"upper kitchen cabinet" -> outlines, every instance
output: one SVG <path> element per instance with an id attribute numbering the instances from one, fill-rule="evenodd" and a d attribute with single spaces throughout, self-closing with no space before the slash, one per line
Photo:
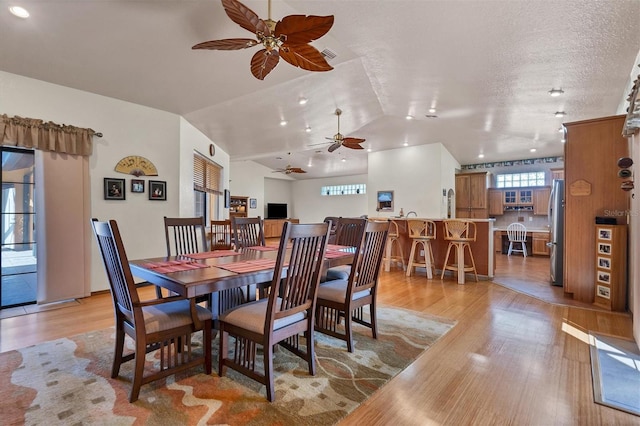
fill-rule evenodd
<path id="1" fill-rule="evenodd" d="M 566 137 L 564 163 L 565 191 L 564 258 L 564 292 L 573 294 L 573 299 L 585 302 L 594 302 L 596 275 L 594 248 L 596 243 L 595 226 L 596 217 L 603 217 L 621 224 L 626 224 L 626 213 L 630 207 L 630 195 L 619 187 L 623 180 L 618 175 L 617 162 L 619 158 L 628 157 L 628 141 L 622 134 L 625 121 L 625 115 L 616 116 L 570 123 L 566 123 Z"/>
<path id="2" fill-rule="evenodd" d="M 496 216 L 503 215 L 504 211 L 504 206 L 503 191 L 500 189 L 488 189 L 489 207 L 489 216 L 492 217 Z"/>
<path id="3" fill-rule="evenodd" d="M 489 214 L 488 191 L 490 174 L 486 172 L 481 173 L 469 173 L 456 175 L 456 217 L 461 218 L 488 218 Z"/>
<path id="4" fill-rule="evenodd" d="M 547 215 L 548 211 L 551 188 L 549 187 L 545 187 L 543 188 L 537 188 L 533 190 L 534 203 L 533 204 L 533 215 Z"/>
<path id="5" fill-rule="evenodd" d="M 557 169 L 550 169 L 551 177 L 551 181 L 556 180 L 564 180 L 564 169 L 560 168 L 555 168 Z"/>

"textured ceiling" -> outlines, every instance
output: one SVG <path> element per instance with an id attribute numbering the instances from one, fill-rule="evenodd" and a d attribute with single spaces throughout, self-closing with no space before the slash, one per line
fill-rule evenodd
<path id="1" fill-rule="evenodd" d="M 562 155 L 560 123 L 616 114 L 640 47 L 640 1 L 537 1 L 344 0 L 272 1 L 272 17 L 276 20 L 291 14 L 335 15 L 334 28 L 313 44 L 320 50 L 327 48 L 338 55 L 330 61 L 334 71 L 313 73 L 297 69 L 283 61 L 261 82 L 249 72 L 249 61 L 258 48 L 236 51 L 192 51 L 193 44 L 214 39 L 252 36 L 229 19 L 218 0 L 184 1 L 69 0 L 46 1 L 20 1 L 32 13 L 29 19 L 21 21 L 8 13 L 9 2 L 0 1 L 0 70 L 10 72 L 180 114 L 230 154 L 232 160 L 252 159 L 271 168 L 302 167 L 310 173 L 291 177 L 306 178 L 366 173 L 367 152 L 341 148 L 329 155 L 327 138 L 337 133 L 336 107 L 342 109 L 341 134 L 367 139 L 363 146 L 376 151 L 411 145 L 442 143 L 461 164 Z M 267 19 L 267 1 L 244 1 L 262 18 Z M 562 97 L 552 98 L 547 92 L 554 87 L 566 91 Z M 566 118 L 554 118 L 554 111 L 566 110 Z M 300 97 L 309 99 L 306 105 L 297 104 Z M 426 118 L 434 106 L 436 118 Z"/>

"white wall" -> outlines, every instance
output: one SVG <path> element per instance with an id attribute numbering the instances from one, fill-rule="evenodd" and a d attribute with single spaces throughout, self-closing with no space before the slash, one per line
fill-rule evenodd
<path id="1" fill-rule="evenodd" d="M 278 179 L 269 177 L 264 179 L 264 199 L 265 201 L 263 206 L 259 205 L 258 204 L 259 210 L 262 206 L 264 213 L 262 217 L 268 217 L 266 207 L 267 203 L 285 203 L 288 207 L 287 213 L 290 218 L 295 218 L 294 214 L 293 184 L 293 180 Z"/>
<path id="2" fill-rule="evenodd" d="M 189 194 L 193 191 L 192 158 L 194 149 L 201 149 L 206 153 L 210 142 L 177 115 L 110 98 L 60 86 L 0 71 L 0 111 L 10 116 L 16 115 L 82 127 L 88 127 L 104 134 L 102 138 L 94 137 L 94 151 L 90 159 L 90 172 L 91 215 L 102 220 L 115 219 L 118 223 L 129 259 L 160 256 L 166 253 L 162 217 L 193 214 L 193 200 Z M 130 155 L 138 155 L 149 159 L 158 169 L 158 177 L 139 177 L 146 180 L 145 194 L 130 193 L 130 180 L 135 177 L 118 173 L 113 170 L 119 160 Z M 108 289 L 108 285 L 96 244 L 92 241 L 91 268 L 91 291 Z M 105 177 L 126 179 L 126 201 L 103 200 L 103 181 Z M 167 201 L 149 201 L 148 196 L 148 180 L 167 181 Z M 218 149 L 222 166 L 228 170 L 228 157 Z M 182 149 L 180 142 L 182 137 L 187 141 Z M 81 185 L 81 182 L 69 182 L 70 185 Z"/>
<path id="3" fill-rule="evenodd" d="M 266 178 L 273 179 L 282 179 L 291 182 L 291 178 L 283 174 L 277 173 L 273 173 L 273 170 L 268 168 L 253 161 L 246 160 L 244 161 L 232 161 L 230 167 L 230 180 L 229 184 L 231 195 L 244 196 L 257 199 L 257 209 L 250 209 L 248 213 L 250 217 L 260 216 L 265 217 L 265 181 Z M 290 216 L 292 211 L 288 211 Z"/>
<path id="4" fill-rule="evenodd" d="M 440 193 L 441 198 L 440 211 L 440 215 L 437 217 L 443 218 L 447 218 L 447 195 L 450 189 L 455 192 L 455 170 L 460 168 L 460 164 L 458 162 L 450 153 L 446 148 L 442 147 L 441 152 L 441 157 L 440 161 L 441 169 L 440 181 L 441 185 L 441 190 L 445 192 Z M 455 205 L 451 207 L 455 210 Z"/>
<path id="5" fill-rule="evenodd" d="M 367 205 L 368 195 L 364 194 L 354 195 L 326 196 L 321 196 L 321 190 L 322 186 L 337 185 L 360 184 L 367 183 L 367 175 L 354 175 L 348 176 L 319 179 L 300 180 L 293 183 L 293 199 L 295 199 L 293 213 L 289 212 L 289 216 L 297 218 L 303 223 L 321 223 L 326 216 L 346 217 L 356 217 L 367 214 Z M 369 192 L 368 186 L 366 191 Z"/>
<path id="6" fill-rule="evenodd" d="M 369 195 L 368 200 L 368 216 L 386 217 L 397 216 L 402 208 L 405 215 L 410 211 L 415 211 L 418 217 L 441 218 L 446 216 L 446 203 L 443 208 L 442 188 L 453 188 L 455 169 L 460 167 L 459 163 L 449 154 L 442 144 L 438 143 L 370 153 L 368 159 L 368 174 L 367 191 Z M 376 193 L 382 190 L 394 190 L 394 212 L 376 212 Z"/>

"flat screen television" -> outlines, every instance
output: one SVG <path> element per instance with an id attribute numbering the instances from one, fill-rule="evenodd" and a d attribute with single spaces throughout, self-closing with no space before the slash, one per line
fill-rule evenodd
<path id="1" fill-rule="evenodd" d="M 287 208 L 287 204 L 281 203 L 267 203 L 267 219 L 284 219 L 288 218 Z"/>

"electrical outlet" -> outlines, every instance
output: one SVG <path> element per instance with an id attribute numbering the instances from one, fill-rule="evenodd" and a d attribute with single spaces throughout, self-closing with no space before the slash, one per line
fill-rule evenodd
<path id="1" fill-rule="evenodd" d="M 532 222 L 533 221 L 533 217 L 529 217 L 529 222 Z"/>

